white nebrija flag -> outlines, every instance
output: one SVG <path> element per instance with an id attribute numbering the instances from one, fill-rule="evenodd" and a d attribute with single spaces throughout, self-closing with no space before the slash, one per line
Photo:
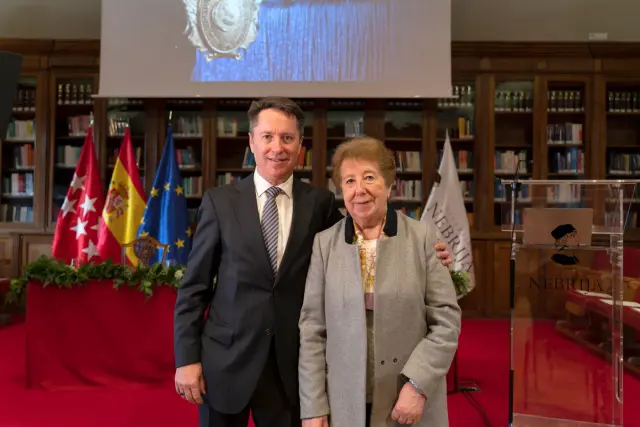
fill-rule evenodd
<path id="1" fill-rule="evenodd" d="M 444 145 L 443 156 L 439 168 L 439 179 L 434 184 L 421 218 L 421 222 L 430 217 L 436 226 L 439 241 L 446 242 L 453 259 L 451 267 L 454 272 L 466 272 L 469 278 L 467 293 L 475 288 L 475 281 L 471 238 L 468 219 L 453 152 L 449 138 L 448 133 Z"/>

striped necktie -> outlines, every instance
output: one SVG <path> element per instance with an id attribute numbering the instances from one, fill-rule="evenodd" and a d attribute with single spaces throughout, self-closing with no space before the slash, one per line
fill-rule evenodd
<path id="1" fill-rule="evenodd" d="M 276 197 L 282 193 L 282 189 L 278 187 L 273 186 L 266 190 L 267 200 L 264 206 L 261 225 L 266 248 L 274 275 L 277 273 L 277 254 L 278 244 L 279 222 L 279 216 L 276 203 Z"/>

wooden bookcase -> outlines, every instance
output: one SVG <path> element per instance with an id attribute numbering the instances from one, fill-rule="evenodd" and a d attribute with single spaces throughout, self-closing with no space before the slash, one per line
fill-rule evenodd
<path id="1" fill-rule="evenodd" d="M 35 184 L 35 149 L 37 145 L 36 136 L 36 100 L 37 78 L 24 76 L 20 81 L 18 87 L 17 99 L 12 110 L 12 116 L 2 150 L 2 187 L 0 211 L 0 218 L 5 226 L 13 223 L 34 224 Z"/>
<path id="2" fill-rule="evenodd" d="M 606 83 L 606 103 L 605 124 L 607 141 L 605 163 L 606 179 L 640 179 L 640 80 L 610 79 Z M 634 228 L 640 227 L 639 215 L 640 195 L 636 193 L 628 216 L 627 227 Z"/>
<path id="3" fill-rule="evenodd" d="M 477 152 L 476 127 L 476 96 L 475 79 L 470 78 L 465 80 L 461 79 L 454 81 L 453 94 L 455 98 L 438 100 L 436 120 L 437 128 L 436 133 L 437 155 L 433 167 L 438 168 L 442 158 L 444 144 L 448 135 L 454 153 L 458 174 L 470 225 L 473 229 L 474 209 L 474 204 L 477 186 L 475 165 Z"/>
<path id="4" fill-rule="evenodd" d="M 202 172 L 210 166 L 205 151 L 210 134 L 207 130 L 211 128 L 203 113 L 205 108 L 205 101 L 196 99 L 192 100 L 184 99 L 170 99 L 166 101 L 161 121 L 166 141 L 166 131 L 169 124 L 172 128 L 175 149 L 189 211 L 190 217 L 195 222 L 198 207 L 204 190 L 206 187 Z M 159 156 L 163 155 L 160 151 Z"/>
<path id="5" fill-rule="evenodd" d="M 539 163 L 534 159 L 535 139 L 534 123 L 537 110 L 534 104 L 536 99 L 540 94 L 536 90 L 536 79 L 528 76 L 497 76 L 495 80 L 495 86 L 493 107 L 495 140 L 493 159 L 493 197 L 494 201 L 493 224 L 497 228 L 504 223 L 509 223 L 512 219 L 505 217 L 505 206 L 510 202 L 511 196 L 506 191 L 499 180 L 512 177 L 517 175 L 523 179 L 533 177 L 533 164 Z M 522 192 L 519 196 L 520 203 L 530 198 L 527 187 L 523 185 Z M 521 223 L 521 212 L 516 212 L 515 223 Z"/>
<path id="6" fill-rule="evenodd" d="M 49 125 L 50 133 L 48 153 L 49 170 L 48 183 L 48 213 L 46 222 L 48 230 L 54 230 L 58 215 L 65 199 L 89 128 L 95 119 L 93 94 L 97 93 L 97 75 L 89 73 L 60 73 L 53 71 L 50 76 L 50 85 L 48 89 L 50 110 L 50 121 Z"/>
<path id="7" fill-rule="evenodd" d="M 303 148 L 295 175 L 316 186 L 336 190 L 331 181 L 331 156 L 337 145 L 348 137 L 366 134 L 383 140 L 396 156 L 398 167 L 392 204 L 419 219 L 434 181 L 446 135 L 450 137 L 471 227 L 478 289 L 462 301 L 465 315 L 495 317 L 509 315 L 508 284 L 509 235 L 500 231 L 505 204 L 510 200 L 498 184 L 499 179 L 513 177 L 517 164 L 513 159 L 522 159 L 518 171 L 523 178 L 551 179 L 636 177 L 640 175 L 640 77 L 640 44 L 625 45 L 470 43 L 452 44 L 454 98 L 437 100 L 375 99 L 296 99 L 305 112 Z M 204 190 L 245 177 L 252 172 L 254 163 L 249 146 L 247 111 L 252 99 L 102 99 L 90 97 L 97 92 L 99 53 L 96 42 L 20 41 L 0 40 L 0 49 L 25 53 L 24 71 L 12 120 L 26 122 L 10 127 L 12 133 L 0 143 L 0 171 L 3 181 L 0 203 L 5 211 L 28 212 L 0 221 L 0 244 L 15 257 L 12 273 L 18 274 L 24 264 L 46 251 L 55 227 L 55 218 L 64 199 L 88 124 L 94 118 L 94 135 L 101 175 L 106 187 L 125 127 L 129 126 L 145 191 L 150 192 L 165 143 L 167 125 L 171 123 L 189 209 L 194 218 Z M 639 199 L 631 205 L 627 245 L 640 246 Z M 29 192 L 16 192 L 3 184 L 32 173 Z M 569 202 L 571 196 L 558 191 L 557 203 Z M 544 315 L 547 305 L 536 308 L 536 314 Z M 524 188 L 519 200 L 527 200 L 528 190 Z"/>
<path id="8" fill-rule="evenodd" d="M 105 120 L 105 134 L 101 148 L 100 158 L 105 160 L 99 162 L 104 171 L 100 173 L 104 177 L 105 191 L 108 187 L 108 178 L 112 175 L 126 129 L 129 128 L 132 143 L 136 160 L 136 165 L 140 173 L 141 181 L 145 183 L 147 157 L 145 155 L 147 149 L 146 138 L 146 118 L 145 101 L 141 99 L 128 99 L 110 99 L 106 101 L 106 117 L 98 119 Z"/>
<path id="9" fill-rule="evenodd" d="M 42 165 L 46 164 L 47 115 L 46 98 L 39 91 L 46 91 L 46 74 L 42 72 L 24 73 L 19 82 L 16 100 L 15 100 L 7 133 L 2 140 L 0 149 L 2 185 L 0 196 L 0 230 L 9 231 L 30 231 L 40 229 L 43 222 L 43 211 L 46 177 Z"/>

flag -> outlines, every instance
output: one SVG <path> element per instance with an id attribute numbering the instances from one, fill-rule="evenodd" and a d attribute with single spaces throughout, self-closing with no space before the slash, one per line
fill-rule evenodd
<path id="1" fill-rule="evenodd" d="M 468 220 L 462 192 L 459 181 L 457 168 L 448 134 L 447 134 L 444 146 L 443 155 L 438 172 L 438 176 L 429 196 L 421 221 L 425 221 L 426 218 L 431 218 L 435 224 L 437 231 L 438 239 L 446 243 L 453 259 L 451 267 L 454 272 L 465 272 L 468 276 L 468 288 L 465 293 L 470 292 L 475 286 L 475 280 L 471 239 Z"/>
<path id="2" fill-rule="evenodd" d="M 99 228 L 100 213 L 103 209 L 104 197 L 94 146 L 92 131 L 92 127 L 89 127 L 69 189 L 57 218 L 55 233 L 53 237 L 52 256 L 65 263 L 77 265 L 89 262 L 100 262 L 100 257 L 97 248 Z"/>
<path id="3" fill-rule="evenodd" d="M 150 194 L 139 231 L 139 236 L 150 236 L 162 243 L 170 246 L 163 262 L 169 264 L 186 265 L 191 247 L 191 233 L 187 204 L 175 151 L 171 125 L 168 126 L 166 142 Z M 151 259 L 151 263 L 161 263 L 163 253 L 159 250 L 155 257 Z"/>
<path id="4" fill-rule="evenodd" d="M 146 203 L 143 189 L 139 174 L 130 135 L 130 131 L 127 126 L 114 168 L 102 213 L 102 217 L 98 247 L 101 257 L 105 260 L 110 260 L 116 263 L 122 262 L 122 249 L 123 245 L 134 241 L 137 237 L 137 232 L 141 222 Z M 126 254 L 127 262 L 134 267 L 138 265 L 138 259 L 132 247 L 128 247 Z"/>

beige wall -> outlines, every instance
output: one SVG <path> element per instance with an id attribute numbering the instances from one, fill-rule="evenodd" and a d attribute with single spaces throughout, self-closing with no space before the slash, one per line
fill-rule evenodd
<path id="1" fill-rule="evenodd" d="M 465 41 L 586 41 L 589 32 L 607 32 L 611 41 L 640 41 L 640 0 L 452 0 L 452 40 Z M 100 0 L 0 0 L 0 37 L 19 38 L 94 39 L 100 38 Z M 179 2 L 182 0 L 156 0 L 161 1 Z"/>

